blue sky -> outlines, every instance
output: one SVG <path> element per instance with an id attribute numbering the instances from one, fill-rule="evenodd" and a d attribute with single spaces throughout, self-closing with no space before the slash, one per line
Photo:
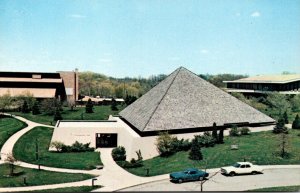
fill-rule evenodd
<path id="1" fill-rule="evenodd" d="M 264 74 L 276 74 L 286 71 L 300 73 L 300 0 L 179 0 L 129 0 L 123 1 L 95 0 L 0 0 L 0 71 L 46 71 L 53 72 L 61 70 L 73 70 L 77 68 L 81 71 L 92 71 L 116 77 L 137 76 L 147 77 L 153 74 L 168 74 L 178 67 L 183 66 L 198 74 L 238 73 L 251 75 Z"/>

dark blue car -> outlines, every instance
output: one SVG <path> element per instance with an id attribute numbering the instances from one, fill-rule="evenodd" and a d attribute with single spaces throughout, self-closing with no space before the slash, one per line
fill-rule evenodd
<path id="1" fill-rule="evenodd" d="M 175 182 L 182 183 L 184 181 L 190 181 L 203 180 L 204 178 L 209 176 L 209 173 L 205 172 L 201 170 L 199 170 L 195 168 L 189 168 L 184 171 L 180 172 L 174 172 L 170 174 L 170 180 Z"/>

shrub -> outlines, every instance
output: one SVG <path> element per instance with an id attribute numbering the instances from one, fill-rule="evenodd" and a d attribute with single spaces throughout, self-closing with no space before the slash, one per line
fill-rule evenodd
<path id="1" fill-rule="evenodd" d="M 117 107 L 117 103 L 115 99 L 113 97 L 111 105 L 111 110 L 113 111 L 117 111 L 118 109 Z"/>
<path id="2" fill-rule="evenodd" d="M 53 141 L 52 143 L 51 141 L 50 147 L 54 147 L 57 151 L 57 152 L 61 152 L 64 145 L 62 142 L 57 141 Z"/>
<path id="3" fill-rule="evenodd" d="M 93 113 L 93 105 L 91 99 L 89 99 L 86 105 L 86 113 Z"/>
<path id="4" fill-rule="evenodd" d="M 202 155 L 200 143 L 198 141 L 196 135 L 195 138 L 192 140 L 191 145 L 191 149 L 189 153 L 189 159 L 196 160 L 201 160 L 203 159 L 203 155 Z"/>
<path id="5" fill-rule="evenodd" d="M 285 126 L 284 118 L 281 116 L 277 122 L 273 130 L 273 133 L 277 134 L 282 133 L 288 133 L 287 128 Z"/>
<path id="6" fill-rule="evenodd" d="M 222 129 L 219 131 L 218 142 L 220 144 L 224 143 L 224 130 Z"/>
<path id="7" fill-rule="evenodd" d="M 29 113 L 30 112 L 27 101 L 24 100 L 22 107 L 22 113 Z"/>
<path id="8" fill-rule="evenodd" d="M 165 156 L 169 156 L 176 152 L 176 150 L 174 146 L 174 142 L 175 138 L 166 132 L 161 132 L 156 140 L 156 146 L 158 151 L 160 155 L 160 156 L 164 157 Z"/>
<path id="9" fill-rule="evenodd" d="M 218 143 L 219 139 L 218 136 L 216 123 L 214 121 L 213 126 L 212 136 L 214 139 L 215 143 Z"/>
<path id="10" fill-rule="evenodd" d="M 126 159 L 126 151 L 124 147 L 123 146 L 119 146 L 115 148 L 112 150 L 112 156 L 115 162 L 116 161 L 125 161 Z"/>
<path id="11" fill-rule="evenodd" d="M 184 139 L 186 140 L 182 139 L 180 140 L 176 137 L 174 137 L 171 143 L 171 146 L 172 152 L 184 151 L 188 151 L 190 149 L 191 145 L 191 144 L 188 139 Z"/>
<path id="12" fill-rule="evenodd" d="M 242 127 L 240 131 L 241 135 L 248 135 L 250 133 L 250 129 L 247 127 Z"/>
<path id="13" fill-rule="evenodd" d="M 294 121 L 293 120 L 292 127 L 294 129 L 300 129 L 300 119 L 298 114 L 297 114 Z"/>
<path id="14" fill-rule="evenodd" d="M 63 144 L 61 148 L 61 152 L 90 152 L 95 150 L 95 148 L 91 147 L 89 147 L 90 143 L 88 143 L 84 144 L 77 141 L 74 141 L 76 142 L 71 145 L 72 146 L 65 145 Z"/>
<path id="15" fill-rule="evenodd" d="M 201 147 L 213 147 L 215 144 L 215 140 L 210 133 L 211 132 L 203 132 L 205 133 L 201 136 L 202 135 L 195 135 L 195 139 L 196 138 L 198 142 Z"/>
<path id="16" fill-rule="evenodd" d="M 38 101 L 35 101 L 35 102 L 32 108 L 32 114 L 35 115 L 40 114 L 40 112 L 41 114 L 39 105 Z"/>
<path id="17" fill-rule="evenodd" d="M 63 119 L 60 112 L 59 108 L 56 108 L 56 109 L 53 120 L 55 121 L 62 120 Z"/>
<path id="18" fill-rule="evenodd" d="M 230 130 L 229 133 L 230 136 L 239 136 L 239 131 L 236 125 L 233 125 Z"/>
<path id="19" fill-rule="evenodd" d="M 283 115 L 284 123 L 287 124 L 289 123 L 287 112 L 286 110 Z"/>

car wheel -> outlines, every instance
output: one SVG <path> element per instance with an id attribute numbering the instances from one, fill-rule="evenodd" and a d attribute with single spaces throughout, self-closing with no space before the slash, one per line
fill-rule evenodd
<path id="1" fill-rule="evenodd" d="M 184 180 L 180 179 L 179 178 L 178 183 L 182 183 L 183 181 Z"/>
<path id="2" fill-rule="evenodd" d="M 228 174 L 232 177 L 235 176 L 235 172 L 231 172 Z"/>
<path id="3" fill-rule="evenodd" d="M 199 181 L 201 181 L 205 178 L 204 177 L 200 176 L 199 179 Z"/>
<path id="4" fill-rule="evenodd" d="M 256 171 L 252 171 L 251 174 L 254 175 L 258 173 Z"/>

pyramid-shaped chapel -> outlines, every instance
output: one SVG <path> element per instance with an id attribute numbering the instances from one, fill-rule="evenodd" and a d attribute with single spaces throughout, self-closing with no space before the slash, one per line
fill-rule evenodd
<path id="1" fill-rule="evenodd" d="M 198 131 L 203 131 L 203 128 L 208 128 L 212 127 L 214 122 L 220 127 L 225 127 L 234 124 L 245 125 L 273 124 L 275 120 L 257 110 L 220 89 L 183 67 L 180 67 L 158 84 L 133 103 L 119 113 L 122 119 L 133 127 L 139 132 L 143 133 L 152 132 L 191 129 Z"/>

